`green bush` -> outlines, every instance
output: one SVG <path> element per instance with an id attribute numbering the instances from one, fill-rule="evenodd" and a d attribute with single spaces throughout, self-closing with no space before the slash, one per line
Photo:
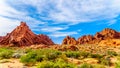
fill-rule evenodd
<path id="1" fill-rule="evenodd" d="M 45 54 L 47 59 L 49 60 L 53 60 L 59 57 L 59 55 L 63 54 L 59 51 L 55 51 L 53 52 L 49 52 Z"/>
<path id="2" fill-rule="evenodd" d="M 101 64 L 105 65 L 110 66 L 111 62 L 110 63 L 110 58 L 108 57 L 106 58 L 102 58 L 99 60 Z"/>
<path id="3" fill-rule="evenodd" d="M 80 56 L 82 56 L 84 58 L 86 58 L 90 56 L 90 53 L 82 51 L 80 52 Z"/>
<path id="4" fill-rule="evenodd" d="M 15 52 L 13 50 L 5 48 L 0 48 L 0 59 L 7 59 L 12 58 L 12 54 Z"/>
<path id="5" fill-rule="evenodd" d="M 42 61 L 42 62 L 38 64 L 37 68 L 75 68 L 76 66 L 72 64 L 65 62 L 63 59 L 59 58 L 54 62 L 50 61 Z"/>
<path id="6" fill-rule="evenodd" d="M 29 52 L 29 53 L 21 57 L 20 60 L 22 63 L 25 63 L 25 65 L 34 65 L 36 61 L 35 57 L 38 55 L 34 52 Z"/>
<path id="7" fill-rule="evenodd" d="M 42 49 L 38 50 L 30 50 L 32 51 L 28 50 L 26 55 L 25 55 L 20 58 L 22 63 L 28 64 L 32 64 L 33 63 L 34 64 L 36 62 L 41 62 L 45 60 L 54 60 L 59 57 L 60 54 L 61 56 L 62 52 L 56 50 L 46 49 Z"/>
<path id="8" fill-rule="evenodd" d="M 115 68 L 120 68 L 120 57 L 117 57 L 117 62 L 115 64 Z"/>
<path id="9" fill-rule="evenodd" d="M 53 68 L 54 64 L 53 62 L 48 61 L 44 61 L 40 63 L 39 64 L 37 67 L 38 68 Z"/>
<path id="10" fill-rule="evenodd" d="M 95 68 L 90 64 L 85 63 L 81 65 L 79 65 L 81 66 L 77 68 Z"/>
<path id="11" fill-rule="evenodd" d="M 117 56 L 118 54 L 114 51 L 107 51 L 107 54 L 111 56 Z"/>
<path id="12" fill-rule="evenodd" d="M 78 51 L 69 51 L 65 52 L 66 56 L 72 58 L 76 58 L 80 57 L 80 52 Z"/>
<path id="13" fill-rule="evenodd" d="M 120 68 L 120 62 L 116 62 L 116 64 L 115 68 Z"/>
<path id="14" fill-rule="evenodd" d="M 97 54 L 91 54 L 90 56 L 91 58 L 95 58 L 99 59 L 103 58 L 103 55 Z"/>
<path id="15" fill-rule="evenodd" d="M 104 65 L 96 64 L 91 65 L 94 67 L 92 68 L 106 68 Z"/>

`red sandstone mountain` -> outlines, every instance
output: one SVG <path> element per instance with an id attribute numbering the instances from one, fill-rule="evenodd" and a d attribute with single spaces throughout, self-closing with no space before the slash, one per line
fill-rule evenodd
<path id="1" fill-rule="evenodd" d="M 17 26 L 17 28 L 15 28 L 12 32 L 8 34 L 4 37 L 3 38 L 0 42 L 1 45 L 5 45 L 20 46 L 27 46 L 35 44 L 42 44 L 49 45 L 54 44 L 50 38 L 49 40 L 49 37 L 45 35 L 37 35 L 32 32 L 29 28 L 25 22 L 21 22 L 20 26 Z"/>
<path id="2" fill-rule="evenodd" d="M 78 44 L 82 44 L 87 43 L 94 40 L 94 37 L 91 35 L 85 35 L 79 38 L 78 39 Z"/>
<path id="3" fill-rule="evenodd" d="M 0 37 L 0 41 L 1 41 L 3 37 L 1 35 Z"/>
<path id="4" fill-rule="evenodd" d="M 67 44 L 70 45 L 68 44 L 72 45 L 70 44 L 75 45 L 77 44 L 77 41 L 75 40 L 76 39 L 69 36 L 68 36 L 63 40 L 62 44 Z"/>
<path id="5" fill-rule="evenodd" d="M 97 39 L 105 40 L 106 39 L 120 39 L 120 33 L 112 29 L 107 28 L 103 30 L 104 31 L 99 32 L 98 31 L 94 37 Z"/>
<path id="6" fill-rule="evenodd" d="M 120 39 L 120 33 L 112 29 L 107 28 L 102 31 L 100 32 L 97 32 L 94 36 L 90 35 L 85 35 L 79 38 L 77 39 L 79 40 L 73 40 L 79 42 L 76 44 L 93 44 L 98 43 L 103 40 L 114 39 Z M 66 39 L 66 38 L 62 41 L 64 42 L 67 42 L 71 39 L 64 40 Z M 75 44 L 71 42 L 70 44 L 74 45 Z M 70 43 L 66 43 L 64 44 L 68 44 Z M 68 40 L 68 41 L 67 41 L 67 40 Z"/>

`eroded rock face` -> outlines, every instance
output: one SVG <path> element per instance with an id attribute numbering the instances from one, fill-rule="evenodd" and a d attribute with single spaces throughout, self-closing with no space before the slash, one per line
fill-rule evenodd
<path id="1" fill-rule="evenodd" d="M 62 43 L 62 44 L 75 45 L 77 44 L 77 41 L 75 40 L 76 39 L 69 36 L 66 37 L 66 39 L 65 37 Z"/>
<path id="2" fill-rule="evenodd" d="M 94 37 L 91 35 L 85 35 L 79 38 L 78 39 L 78 44 L 82 44 L 89 43 L 89 42 L 94 40 Z"/>
<path id="3" fill-rule="evenodd" d="M 102 31 L 95 34 L 97 35 L 93 36 L 97 39 L 105 40 L 106 39 L 120 39 L 120 33 L 115 31 L 115 30 L 107 28 Z"/>
<path id="4" fill-rule="evenodd" d="M 33 33 L 29 28 L 25 22 L 21 22 L 20 26 L 19 26 L 16 28 L 10 33 L 9 33 L 4 37 L 3 38 L 0 42 L 0 44 L 5 45 L 19 46 L 27 46 L 35 44 L 44 44 L 49 45 L 50 44 L 54 44 L 49 38 L 49 37 L 44 35 L 40 36 Z M 47 39 L 47 43 L 46 41 Z"/>
<path id="5" fill-rule="evenodd" d="M 1 35 L 0 37 L 0 41 L 1 41 L 3 37 Z"/>
<path id="6" fill-rule="evenodd" d="M 79 38 L 78 37 L 77 44 L 97 44 L 101 41 L 103 40 L 114 39 L 120 39 L 120 33 L 112 29 L 107 28 L 102 31 L 101 32 L 97 32 L 94 36 L 90 35 L 85 35 Z M 72 44 L 75 45 L 72 43 L 71 42 L 72 39 L 70 37 L 66 37 L 63 41 L 63 43 L 68 44 Z"/>
<path id="7" fill-rule="evenodd" d="M 42 42 L 43 44 L 50 45 L 54 44 L 54 43 L 47 35 L 41 34 L 36 36 L 40 37 L 39 38 L 39 42 Z"/>

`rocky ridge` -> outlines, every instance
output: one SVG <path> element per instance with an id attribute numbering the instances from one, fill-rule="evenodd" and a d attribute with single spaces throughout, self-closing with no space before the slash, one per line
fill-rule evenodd
<path id="1" fill-rule="evenodd" d="M 4 37 L 0 36 L 0 40 L 2 40 L 2 38 Z"/>
<path id="2" fill-rule="evenodd" d="M 42 34 L 38 35 L 34 34 L 30 29 L 28 25 L 27 27 L 27 24 L 25 22 L 21 22 L 20 26 L 18 26 L 10 33 L 8 33 L 5 37 L 4 36 L 0 42 L 1 45 L 18 46 L 28 46 L 36 44 L 41 44 L 50 45 L 54 44 L 52 40 L 47 36 Z"/>
<path id="3" fill-rule="evenodd" d="M 81 37 L 78 38 L 78 40 L 73 39 L 75 40 L 73 41 L 78 43 L 76 44 L 97 44 L 103 40 L 114 39 L 120 39 L 120 32 L 118 32 L 114 30 L 109 28 L 106 28 L 100 32 L 97 32 L 94 36 L 90 35 L 85 35 Z M 64 45 L 65 44 L 69 44 L 70 43 L 64 43 L 65 42 L 67 42 L 72 39 L 68 39 L 67 37 L 63 40 Z M 71 42 L 70 44 L 73 45 L 75 45 L 75 44 Z"/>

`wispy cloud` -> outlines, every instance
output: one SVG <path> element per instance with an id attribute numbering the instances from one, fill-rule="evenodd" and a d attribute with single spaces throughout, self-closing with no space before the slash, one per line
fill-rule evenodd
<path id="1" fill-rule="evenodd" d="M 67 31 L 65 32 L 59 30 L 66 30 L 70 28 L 70 25 L 75 25 L 79 23 L 88 23 L 94 21 L 105 20 L 109 20 L 109 24 L 108 22 L 104 22 L 107 23 L 109 25 L 111 25 L 115 23 L 116 22 L 115 19 L 120 13 L 120 0 L 68 0 L 31 0 L 0 0 L 0 22 L 4 22 L 5 23 L 0 23 L 0 35 L 4 35 L 6 32 L 10 32 L 14 27 L 18 25 L 20 21 L 24 21 L 28 22 L 28 23 L 32 29 L 33 30 L 40 30 L 44 32 L 50 32 L 50 36 L 59 37 L 69 35 L 77 34 L 77 32 L 71 31 Z M 50 26 L 51 24 L 54 25 L 55 23 L 59 23 L 60 25 L 58 26 Z M 59 27 L 63 24 L 66 23 L 66 26 L 64 27 Z M 42 26 L 43 28 L 40 27 Z M 53 22 L 50 22 L 51 21 Z M 3 29 L 5 30 L 2 30 Z"/>
<path id="2" fill-rule="evenodd" d="M 75 35 L 79 33 L 77 32 L 54 32 L 56 33 L 52 33 L 48 36 L 55 37 L 63 37 L 69 35 Z"/>
<path id="3" fill-rule="evenodd" d="M 39 18 L 43 17 L 44 15 L 43 20 L 45 16 L 45 18 L 51 20 L 49 19 L 56 21 L 56 23 L 68 23 L 69 21 L 69 25 L 71 23 L 75 23 L 88 22 L 98 20 L 108 19 L 112 19 L 116 17 L 117 17 L 120 12 L 120 3 L 119 5 L 120 0 L 81 0 L 83 1 L 79 0 L 68 0 L 70 1 L 64 0 L 56 0 L 58 1 L 52 0 L 42 0 L 38 1 L 38 0 L 37 1 L 29 0 L 28 1 L 24 0 L 19 0 L 15 1 L 10 1 L 8 2 L 14 5 L 12 6 L 20 6 L 18 7 L 23 9 L 17 9 L 22 11 L 25 10 L 26 10 L 27 13 L 27 11 L 26 8 L 30 8 L 28 7 L 24 8 L 26 7 L 24 6 L 30 6 L 36 10 L 35 13 L 36 13 L 40 14 Z"/>
<path id="4" fill-rule="evenodd" d="M 108 27 L 109 26 L 114 24 L 118 21 L 114 19 L 112 21 L 111 19 L 108 23 Z"/>
<path id="5" fill-rule="evenodd" d="M 54 32 L 67 29 L 69 27 L 44 27 L 46 28 L 41 28 L 42 31 L 49 32 Z"/>
<path id="6" fill-rule="evenodd" d="M 0 17 L 0 36 L 3 36 L 10 32 L 12 30 L 18 25 L 19 25 L 19 21 L 15 20 L 12 20 Z M 14 24 L 14 25 L 13 26 L 13 24 Z"/>

